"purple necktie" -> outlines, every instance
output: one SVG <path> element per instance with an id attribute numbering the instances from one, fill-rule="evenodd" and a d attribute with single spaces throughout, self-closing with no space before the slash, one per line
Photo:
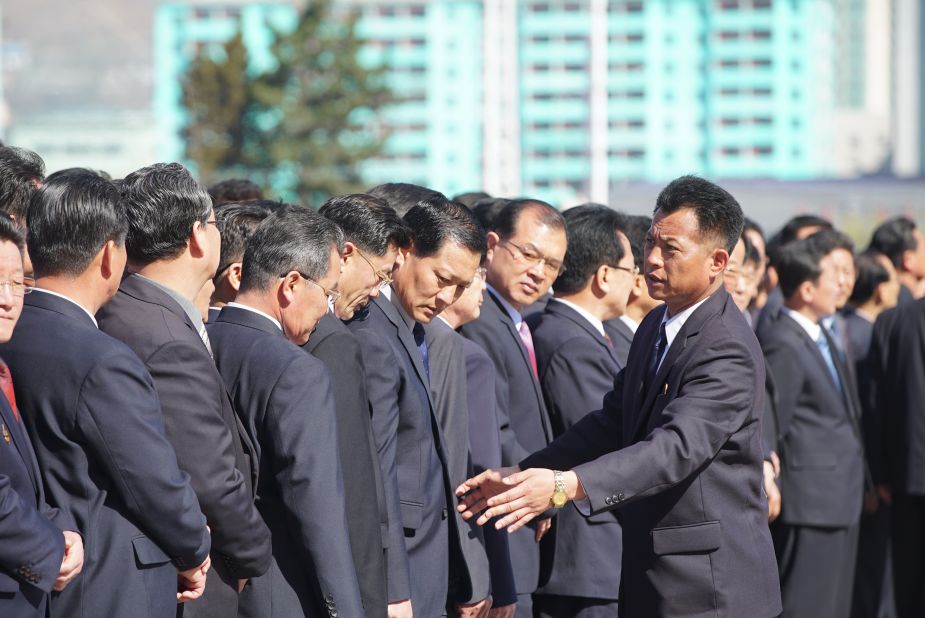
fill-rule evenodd
<path id="1" fill-rule="evenodd" d="M 519 334 L 523 344 L 528 354 L 534 376 L 538 381 L 538 372 L 534 346 L 532 336 L 529 327 L 525 321 L 521 321 L 519 329 Z"/>

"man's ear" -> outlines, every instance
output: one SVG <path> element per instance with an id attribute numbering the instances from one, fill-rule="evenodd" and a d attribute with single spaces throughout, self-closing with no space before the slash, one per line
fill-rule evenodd
<path id="1" fill-rule="evenodd" d="M 278 285 L 277 291 L 278 301 L 281 308 L 289 307 L 295 300 L 298 285 L 301 283 L 301 277 L 298 273 L 291 271 L 283 278 Z"/>
<path id="2" fill-rule="evenodd" d="M 487 246 L 488 245 L 485 262 L 486 266 L 490 264 L 493 258 L 496 246 L 501 242 L 500 236 L 495 232 L 491 231 L 486 234 Z"/>
<path id="3" fill-rule="evenodd" d="M 723 248 L 717 248 L 713 250 L 711 257 L 711 272 L 715 275 L 721 275 L 728 263 L 729 259 L 729 253 Z"/>
<path id="4" fill-rule="evenodd" d="M 243 270 L 241 262 L 234 262 L 226 269 L 228 285 L 237 293 L 240 289 L 242 270 Z"/>
<path id="5" fill-rule="evenodd" d="M 344 250 L 341 256 L 341 260 L 342 264 L 346 264 L 349 259 L 357 256 L 357 249 L 355 245 L 350 241 L 346 241 Z"/>
<path id="6" fill-rule="evenodd" d="M 801 283 L 797 289 L 796 294 L 803 304 L 810 304 L 814 300 L 815 294 L 815 284 L 811 281 L 808 280 Z"/>
<path id="7" fill-rule="evenodd" d="M 119 269 L 116 265 L 116 255 L 120 248 L 113 240 L 108 240 L 100 250 L 98 257 L 100 264 L 100 272 L 106 280 L 113 278 L 121 279 L 125 268 Z"/>
<path id="8" fill-rule="evenodd" d="M 208 224 L 205 224 L 200 221 L 196 221 L 193 225 L 189 240 L 190 253 L 194 257 L 202 257 L 208 250 L 208 241 L 206 228 Z"/>
<path id="9" fill-rule="evenodd" d="M 609 292 L 610 283 L 615 274 L 612 268 L 605 264 L 601 264 L 594 273 L 593 280 L 594 285 L 604 293 Z"/>

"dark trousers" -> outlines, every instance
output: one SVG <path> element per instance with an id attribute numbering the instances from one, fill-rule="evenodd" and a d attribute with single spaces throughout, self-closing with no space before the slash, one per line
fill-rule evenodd
<path id="1" fill-rule="evenodd" d="M 772 535 L 779 566 L 784 618 L 844 618 L 850 615 L 857 548 L 858 526 L 843 528 L 824 528 L 776 523 L 772 528 Z"/>
<path id="2" fill-rule="evenodd" d="M 534 596 L 534 618 L 618 618 L 618 602 L 613 600 L 571 596 L 538 594 Z"/>
<path id="3" fill-rule="evenodd" d="M 915 496 L 897 492 L 893 494 L 892 519 L 893 576 L 897 614 L 901 618 L 922 618 L 925 614 L 925 496 Z"/>
<path id="4" fill-rule="evenodd" d="M 851 618 L 897 618 L 893 600 L 893 590 L 890 541 L 891 535 L 891 508 L 882 502 L 875 513 L 863 513 L 860 526 L 854 588 L 854 595 Z"/>

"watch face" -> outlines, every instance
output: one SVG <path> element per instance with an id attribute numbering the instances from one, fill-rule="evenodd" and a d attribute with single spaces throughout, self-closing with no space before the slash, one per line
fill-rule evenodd
<path id="1" fill-rule="evenodd" d="M 565 505 L 567 501 L 567 495 L 563 492 L 555 492 L 552 497 L 552 502 L 555 507 L 559 508 Z"/>

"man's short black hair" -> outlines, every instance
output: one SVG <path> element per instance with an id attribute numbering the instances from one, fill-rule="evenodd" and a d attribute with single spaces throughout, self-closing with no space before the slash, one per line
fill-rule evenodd
<path id="1" fill-rule="evenodd" d="M 78 276 L 85 271 L 106 242 L 112 241 L 121 246 L 126 237 L 128 226 L 124 207 L 117 188 L 112 182 L 91 172 L 79 173 L 75 172 L 46 182 L 32 198 L 27 218 L 29 254 L 37 277 L 60 275 Z"/>
<path id="2" fill-rule="evenodd" d="M 216 275 L 220 274 L 232 264 L 243 260 L 246 242 L 249 237 L 260 223 L 276 210 L 285 206 L 281 203 L 263 200 L 258 200 L 251 202 L 222 204 L 215 208 L 216 224 L 221 234 L 221 247 L 219 265 L 216 271 Z"/>
<path id="3" fill-rule="evenodd" d="M 491 197 L 489 194 L 483 191 L 472 191 L 470 192 L 460 193 L 453 197 L 452 200 L 463 204 L 468 208 L 472 209 L 477 202 L 483 199 L 490 199 Z"/>
<path id="4" fill-rule="evenodd" d="M 600 266 L 605 265 L 616 267 L 626 254 L 616 232 L 623 231 L 623 217 L 615 211 L 603 205 L 585 204 L 565 211 L 564 216 L 568 232 L 568 246 L 563 263 L 564 269 L 555 282 L 555 293 L 574 294 L 585 288 L 594 274 Z"/>
<path id="5" fill-rule="evenodd" d="M 917 247 L 917 242 L 913 232 L 916 228 L 915 222 L 903 215 L 889 220 L 881 224 L 875 229 L 869 245 L 869 249 L 885 255 L 893 264 L 897 268 L 901 268 L 903 254 L 907 251 L 914 251 Z"/>
<path id="6" fill-rule="evenodd" d="M 12 216 L 18 225 L 23 226 L 31 198 L 39 184 L 44 180 L 45 166 L 41 157 L 34 152 L 21 148 L 0 146 L 0 210 Z"/>
<path id="7" fill-rule="evenodd" d="M 471 211 L 462 204 L 439 197 L 433 197 L 418 203 L 404 215 L 404 220 L 410 230 L 415 254 L 420 257 L 429 257 L 439 252 L 446 242 L 451 241 L 472 252 L 480 255 L 480 260 L 485 256 L 487 249 L 487 242 L 484 231 Z"/>
<path id="8" fill-rule="evenodd" d="M 7 213 L 0 211 L 0 242 L 11 242 L 16 245 L 21 254 L 25 246 L 25 238 L 21 230 Z"/>
<path id="9" fill-rule="evenodd" d="M 875 251 L 868 250 L 858 255 L 855 261 L 856 279 L 849 303 L 853 306 L 857 307 L 871 300 L 880 285 L 890 280 L 890 275 L 887 269 L 877 258 L 883 255 Z"/>
<path id="10" fill-rule="evenodd" d="M 447 200 L 446 196 L 439 192 L 425 187 L 408 183 L 384 183 L 369 189 L 366 194 L 382 199 L 402 217 L 413 207 L 421 201 L 437 198 Z"/>
<path id="11" fill-rule="evenodd" d="M 250 180 L 234 178 L 221 181 L 209 187 L 208 192 L 212 199 L 213 203 L 216 207 L 226 203 L 237 203 L 261 200 L 263 199 L 263 194 L 261 188 Z"/>
<path id="12" fill-rule="evenodd" d="M 635 264 L 641 272 L 644 271 L 645 249 L 646 238 L 651 227 L 652 223 L 652 218 L 645 215 L 636 215 L 632 216 L 627 216 L 624 231 L 628 238 L 631 246 Z"/>
<path id="13" fill-rule="evenodd" d="M 489 197 L 477 201 L 471 208 L 483 229 L 488 230 L 492 229 L 494 220 L 504 207 L 510 204 L 511 200 L 504 198 L 495 198 Z"/>
<path id="14" fill-rule="evenodd" d="M 411 233 L 406 223 L 384 200 L 367 194 L 351 194 L 330 198 L 319 210 L 319 214 L 329 219 L 338 225 L 344 233 L 345 239 L 356 245 L 360 250 L 371 255 L 382 256 L 386 254 L 391 246 L 400 247 L 407 247 L 411 240 Z"/>
<path id="15" fill-rule="evenodd" d="M 537 216 L 541 224 L 554 229 L 560 229 L 567 232 L 565 221 L 561 213 L 549 204 L 540 200 L 525 198 L 511 200 L 497 215 L 492 222 L 491 230 L 495 232 L 502 240 L 514 236 L 517 224 L 522 214 L 529 212 Z"/>
<path id="16" fill-rule="evenodd" d="M 80 175 L 87 174 L 97 175 L 107 180 L 112 180 L 112 176 L 107 172 L 103 170 L 98 170 L 81 167 L 71 167 L 58 170 L 48 175 L 45 180 L 46 182 L 58 179 L 59 178 L 76 174 Z"/>
<path id="17" fill-rule="evenodd" d="M 299 206 L 289 206 L 273 213 L 264 220 L 247 240 L 242 270 L 241 292 L 252 290 L 265 291 L 282 277 L 292 271 L 296 271 L 316 282 L 325 277 L 328 271 L 331 250 L 335 249 L 342 254 L 344 247 L 344 237 L 342 231 L 332 222 L 311 209 Z"/>
<path id="18" fill-rule="evenodd" d="M 727 252 L 731 253 L 738 241 L 744 227 L 744 215 L 740 206 L 733 196 L 719 186 L 698 176 L 689 175 L 678 178 L 669 183 L 661 192 L 656 200 L 655 213 L 671 214 L 684 208 L 692 209 L 697 220 L 701 240 L 712 238 L 720 241 Z"/>
<path id="19" fill-rule="evenodd" d="M 775 266 L 778 273 L 780 289 L 785 299 L 790 299 L 802 283 L 809 281 L 815 282 L 821 274 L 821 260 L 835 250 L 842 249 L 854 253 L 853 243 L 847 236 L 832 229 L 825 229 L 801 240 L 795 240 L 782 246 L 778 249 Z"/>
<path id="20" fill-rule="evenodd" d="M 187 169 L 178 163 L 158 163 L 138 170 L 126 176 L 120 184 L 129 224 L 129 229 L 126 242 L 128 257 L 133 261 L 143 265 L 174 258 L 183 252 L 192 233 L 194 222 L 205 223 L 213 209 L 211 198 L 205 189 L 199 185 Z"/>

